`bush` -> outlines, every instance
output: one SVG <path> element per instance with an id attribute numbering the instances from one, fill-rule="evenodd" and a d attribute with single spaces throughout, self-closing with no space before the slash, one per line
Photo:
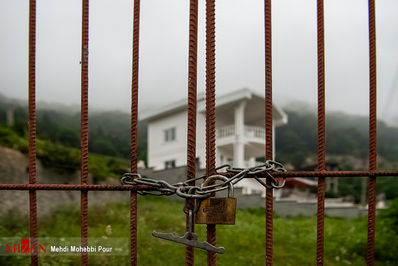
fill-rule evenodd
<path id="1" fill-rule="evenodd" d="M 109 177 L 120 179 L 123 174 L 129 171 L 129 161 L 122 159 L 113 157 L 109 157 L 95 154 L 90 154 L 89 159 L 89 171 L 93 176 L 93 180 L 95 184 L 101 181 L 104 181 Z"/>
<path id="2" fill-rule="evenodd" d="M 9 127 L 0 126 L 0 145 L 16 149 L 26 153 L 28 150 L 28 140 L 19 136 L 18 135 L 14 130 Z"/>
<path id="3" fill-rule="evenodd" d="M 62 145 L 57 143 L 53 143 L 49 141 L 45 141 L 37 140 L 37 158 L 41 160 L 43 166 L 55 169 L 62 172 L 74 172 L 80 168 L 80 154 L 79 150 L 72 148 L 66 147 Z"/>
<path id="4" fill-rule="evenodd" d="M 339 194 L 329 190 L 330 191 L 326 191 L 325 194 L 325 198 L 339 198 Z"/>

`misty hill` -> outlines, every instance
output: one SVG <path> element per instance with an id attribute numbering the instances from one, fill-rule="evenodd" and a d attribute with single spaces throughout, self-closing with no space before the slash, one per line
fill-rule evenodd
<path id="1" fill-rule="evenodd" d="M 288 114 L 288 125 L 276 128 L 276 152 L 277 160 L 285 164 L 290 164 L 296 168 L 308 163 L 308 158 L 316 157 L 317 151 L 317 119 L 315 110 L 301 104 L 292 104 L 283 110 Z M 339 112 L 326 112 L 326 153 L 329 159 L 334 157 L 349 156 L 356 159 L 366 161 L 368 154 L 368 118 L 363 116 L 356 116 Z M 119 111 L 95 112 L 89 111 L 89 151 L 95 153 L 126 158 L 130 157 L 130 115 Z M 68 108 L 62 105 L 48 104 L 37 103 L 37 133 L 38 137 L 67 145 L 76 148 L 80 148 L 80 108 Z M 389 126 L 382 121 L 378 121 L 378 142 L 379 168 L 384 169 L 393 166 L 398 159 L 398 128 Z M 27 117 L 27 106 L 21 101 L 10 99 L 0 95 L 0 124 L 6 124 L 6 109 L 12 104 L 15 118 L 14 130 L 22 134 L 26 133 Z M 139 134 L 139 158 L 145 160 L 147 144 L 147 126 L 140 122 L 138 126 Z M 346 165 L 347 169 L 359 167 Z"/>
<path id="2" fill-rule="evenodd" d="M 284 110 L 288 116 L 288 124 L 282 127 L 276 128 L 276 155 L 279 161 L 291 163 L 295 167 L 303 166 L 307 157 L 316 157 L 317 151 L 317 115 L 315 110 L 307 109 L 301 110 L 285 108 Z M 366 161 L 368 156 L 369 144 L 369 117 L 353 115 L 340 112 L 326 112 L 326 154 L 329 158 L 339 156 L 349 156 Z M 377 130 L 377 150 L 379 163 L 378 168 L 385 169 L 392 166 L 392 164 L 398 160 L 398 128 L 390 126 L 382 121 L 378 121 Z"/>
<path id="3" fill-rule="evenodd" d="M 89 111 L 89 152 L 94 153 L 125 158 L 130 158 L 130 114 L 114 111 L 98 112 L 100 111 Z M 37 136 L 42 139 L 47 139 L 68 146 L 76 148 L 80 148 L 80 107 L 43 103 L 37 103 L 36 120 L 37 118 Z M 0 125 L 6 125 L 6 109 L 12 107 L 14 116 L 14 123 L 13 128 L 19 135 L 23 136 L 27 131 L 28 110 L 27 105 L 23 101 L 11 99 L 0 94 Z M 146 123 L 139 123 L 138 127 L 139 135 L 139 159 L 146 159 Z"/>
<path id="4" fill-rule="evenodd" d="M 54 159 L 65 164 L 69 164 L 71 169 L 78 169 L 79 164 L 80 132 L 80 110 L 64 108 L 60 106 L 59 110 L 56 105 L 38 105 L 37 114 L 37 135 L 39 139 L 48 140 L 47 144 L 38 142 L 42 147 L 44 153 L 37 157 L 48 161 L 47 164 L 54 165 Z M 339 163 L 340 170 L 366 170 L 368 153 L 368 118 L 335 112 L 326 114 L 326 161 Z M 288 115 L 288 125 L 276 128 L 275 136 L 276 140 L 276 160 L 282 163 L 291 170 L 316 162 L 317 148 L 317 120 L 316 111 L 308 108 L 295 108 L 295 104 L 283 109 Z M 93 153 L 118 157 L 128 159 L 130 155 L 130 114 L 115 111 L 97 112 L 89 112 L 89 152 Z M 378 126 L 378 170 L 392 170 L 398 168 L 398 128 L 389 126 L 380 120 Z M 18 135 L 26 140 L 28 111 L 26 105 L 22 102 L 5 98 L 0 96 L 0 126 L 6 124 L 6 109 L 12 105 L 15 121 L 11 129 Z M 101 180 L 108 176 L 118 176 L 127 170 L 129 166 L 121 166 L 111 157 L 107 159 L 92 159 L 90 169 L 96 179 Z M 357 178 L 341 178 L 339 182 L 339 196 L 353 195 L 356 201 L 360 199 L 361 179 Z M 391 177 L 378 178 L 378 192 L 385 192 L 387 200 L 398 197 L 398 183 Z M 138 123 L 139 159 L 146 161 L 147 137 L 147 124 Z M 52 158 L 55 153 L 60 155 L 56 158 Z M 68 146 L 77 149 L 67 149 Z M 62 143 L 61 147 L 55 143 Z"/>
<path id="5" fill-rule="evenodd" d="M 369 132 L 369 122 L 368 117 L 352 115 L 340 112 L 326 112 L 326 162 L 338 162 L 339 170 L 368 170 Z M 288 116 L 288 124 L 284 126 L 276 128 L 276 160 L 282 162 L 286 167 L 290 165 L 292 169 L 311 164 L 317 165 L 317 115 L 316 110 L 308 108 L 294 108 L 298 106 L 291 105 L 289 108 L 283 108 Z M 377 170 L 398 170 L 398 128 L 389 126 L 384 121 L 378 121 L 377 130 Z M 362 182 L 363 178 L 343 177 L 339 179 L 339 186 L 338 195 L 327 195 L 328 197 L 337 196 L 352 196 L 357 204 L 361 198 L 361 192 L 364 188 Z M 386 199 L 393 199 L 398 197 L 398 186 L 397 177 L 379 177 L 377 180 L 377 194 L 384 193 Z"/>

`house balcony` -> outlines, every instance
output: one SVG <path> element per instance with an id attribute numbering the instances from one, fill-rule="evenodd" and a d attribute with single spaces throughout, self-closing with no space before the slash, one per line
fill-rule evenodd
<path id="1" fill-rule="evenodd" d="M 257 126 L 253 126 L 245 125 L 244 128 L 244 136 L 248 142 L 252 142 L 261 144 L 265 144 L 265 128 Z M 235 125 L 233 124 L 222 127 L 216 129 L 217 136 L 217 140 L 221 141 L 221 142 L 229 140 L 233 142 L 235 139 Z"/>
<path id="2" fill-rule="evenodd" d="M 243 159 L 246 161 L 252 158 L 261 157 L 265 156 L 265 128 L 257 126 L 247 125 L 244 126 L 243 135 L 238 137 L 235 131 L 235 125 L 234 124 L 225 126 L 216 129 L 216 143 L 218 151 L 223 154 L 225 158 L 233 158 L 233 155 L 236 151 L 234 147 L 236 144 L 239 137 L 241 143 L 243 144 Z"/>

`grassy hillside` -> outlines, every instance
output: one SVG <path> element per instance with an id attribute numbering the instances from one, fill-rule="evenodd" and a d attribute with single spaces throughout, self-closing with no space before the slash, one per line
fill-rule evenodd
<path id="1" fill-rule="evenodd" d="M 80 170 L 80 149 L 75 148 L 64 145 L 58 142 L 54 142 L 50 140 L 38 138 L 36 140 L 37 150 L 36 148 L 37 157 L 45 167 L 54 169 L 58 172 L 72 172 Z M 109 177 L 113 177 L 119 179 L 125 173 L 129 171 L 130 162 L 126 159 L 98 154 L 90 153 L 89 156 L 89 171 L 93 176 L 94 183 L 104 180 Z M 19 135 L 17 131 L 10 127 L 0 125 L 0 145 L 16 149 L 24 153 L 28 153 L 28 142 L 26 134 Z"/>
<path id="2" fill-rule="evenodd" d="M 182 203 L 171 201 L 164 197 L 140 196 L 138 210 L 138 265 L 162 266 L 167 265 L 184 265 L 185 249 L 183 245 L 152 237 L 151 234 L 154 229 L 161 232 L 172 232 L 180 236 L 184 234 L 185 226 L 185 216 L 182 210 Z M 226 250 L 225 254 L 218 256 L 218 265 L 234 266 L 251 265 L 265 265 L 265 209 L 257 209 L 237 210 L 236 226 L 217 226 L 218 241 L 216 246 L 224 246 Z M 274 217 L 274 265 L 315 265 L 316 247 L 316 217 L 306 217 L 286 218 Z M 367 233 L 367 223 L 366 218 L 356 219 L 346 219 L 325 217 L 325 265 L 364 265 Z M 128 237 L 130 229 L 129 204 L 125 202 L 117 204 L 110 204 L 100 207 L 90 207 L 89 212 L 89 237 Z M 398 228 L 396 223 L 398 215 L 398 201 L 395 201 L 393 206 L 390 210 L 377 217 L 376 234 L 376 265 L 395 265 L 398 260 L 397 250 L 398 244 Z M 80 220 L 79 205 L 74 206 L 62 206 L 54 210 L 52 214 L 38 221 L 39 237 L 80 237 Z M 0 236 L 5 237 L 17 236 L 22 237 L 28 236 L 28 217 L 12 212 L 0 218 Z M 128 256 L 108 257 L 89 256 L 90 265 L 130 265 Z M 53 257 L 39 257 L 43 265 L 74 265 L 80 263 L 80 256 L 69 257 L 55 256 Z M 10 257 L 0 256 L 0 265 L 21 265 L 28 264 L 30 257 Z M 195 248 L 195 265 L 206 265 L 206 252 Z M 205 241 L 206 234 L 204 225 L 200 225 L 195 227 L 200 241 Z"/>

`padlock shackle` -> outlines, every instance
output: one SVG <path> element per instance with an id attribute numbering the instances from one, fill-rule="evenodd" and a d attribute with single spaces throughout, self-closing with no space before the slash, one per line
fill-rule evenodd
<path id="1" fill-rule="evenodd" d="M 214 180 L 219 180 L 227 182 L 229 180 L 227 177 L 220 175 L 213 175 L 204 180 L 206 181 L 204 181 L 201 186 L 203 190 L 210 182 L 216 181 Z M 231 182 L 228 182 L 228 197 L 234 197 L 234 188 Z M 216 187 L 216 185 L 212 185 L 208 187 Z"/>

